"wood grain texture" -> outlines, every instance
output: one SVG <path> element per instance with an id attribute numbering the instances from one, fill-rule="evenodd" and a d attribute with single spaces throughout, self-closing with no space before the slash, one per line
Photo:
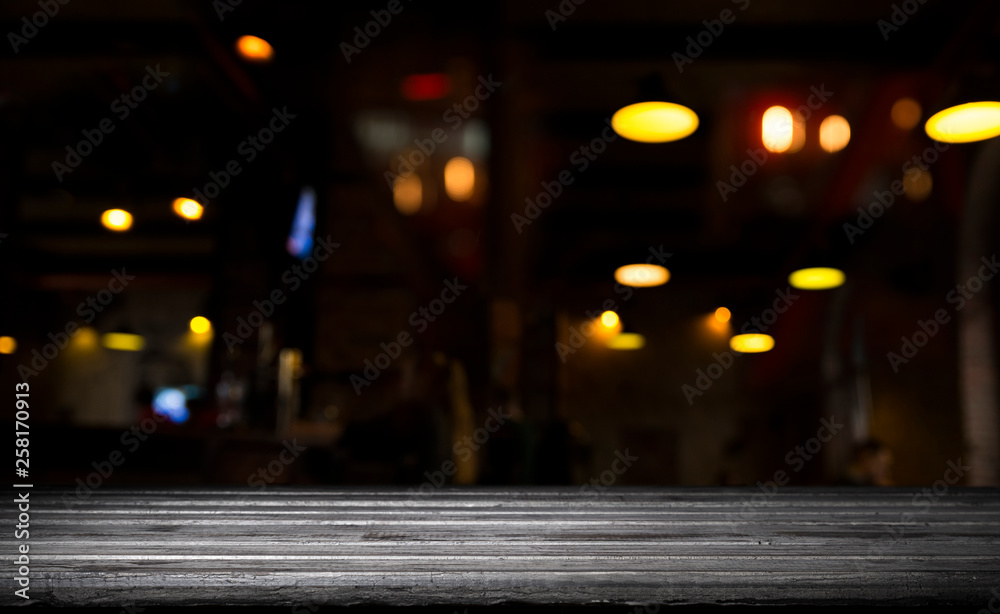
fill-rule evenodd
<path id="1" fill-rule="evenodd" d="M 56 605 L 332 604 L 473 605 L 520 602 L 546 604 L 833 604 L 870 603 L 900 605 L 943 603 L 985 607 L 994 588 L 1000 595 L 1000 489 L 952 488 L 932 502 L 916 496 L 920 489 L 782 488 L 770 496 L 750 488 L 618 488 L 594 496 L 573 488 L 442 489 L 424 495 L 405 489 L 314 489 L 270 487 L 257 493 L 238 489 L 100 489 L 81 502 L 70 491 L 31 490 L 30 564 L 32 601 Z M 27 604 L 12 594 L 17 587 L 10 573 L 3 573 L 3 604 Z M 14 553 L 19 542 L 10 530 L 2 540 L 4 553 Z M 3 512 L 10 528 L 17 522 L 10 503 Z"/>

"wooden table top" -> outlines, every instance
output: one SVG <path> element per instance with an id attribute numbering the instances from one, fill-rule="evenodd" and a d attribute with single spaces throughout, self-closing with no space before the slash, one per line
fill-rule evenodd
<path id="1" fill-rule="evenodd" d="M 237 488 L 99 489 L 82 501 L 69 490 L 30 488 L 30 538 L 16 540 L 13 529 L 2 532 L 3 550 L 11 560 L 20 544 L 29 544 L 30 601 L 56 605 L 332 604 L 479 605 L 518 602 L 540 604 L 831 604 L 870 603 L 886 605 L 957 604 L 986 608 L 994 590 L 1000 596 L 1000 489 L 952 488 L 940 496 L 918 488 L 780 488 L 768 495 L 756 488 L 613 488 L 597 494 L 577 488 L 423 488 L 294 488 L 271 486 L 258 491 Z M 11 562 L 3 578 L 3 604 L 27 604 L 13 594 L 17 587 Z M 6 505 L 7 527 L 16 525 L 16 505 Z"/>

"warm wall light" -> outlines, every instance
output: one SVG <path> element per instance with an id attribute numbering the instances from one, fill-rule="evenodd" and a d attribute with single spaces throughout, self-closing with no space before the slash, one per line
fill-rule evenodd
<path id="1" fill-rule="evenodd" d="M 241 56 L 248 61 L 259 62 L 267 62 L 273 57 L 273 47 L 265 40 L 256 36 L 248 35 L 240 37 L 237 41 L 236 47 Z"/>
<path id="2" fill-rule="evenodd" d="M 612 127 L 617 134 L 629 140 L 648 143 L 658 143 L 674 141 L 689 136 L 698 128 L 699 122 L 698 115 L 692 110 L 676 103 L 650 101 L 633 104 L 618 110 L 612 117 Z"/>
<path id="3" fill-rule="evenodd" d="M 799 151 L 804 147 L 806 140 L 806 123 L 799 112 L 793 113 L 792 130 L 792 140 L 786 153 L 794 153 Z"/>
<path id="4" fill-rule="evenodd" d="M 774 348 L 774 339 L 770 335 L 762 334 L 752 333 L 733 336 L 730 340 L 730 347 L 735 351 L 743 353 L 757 353 L 766 352 Z"/>
<path id="5" fill-rule="evenodd" d="M 140 351 L 144 346 L 144 340 L 142 336 L 133 334 L 123 333 L 106 333 L 101 338 L 101 343 L 105 348 L 123 351 Z"/>
<path id="6" fill-rule="evenodd" d="M 645 344 L 645 339 L 641 334 L 633 333 L 621 333 L 609 339 L 606 344 L 608 348 L 619 350 L 633 350 L 642 348 Z"/>
<path id="7" fill-rule="evenodd" d="M 794 124 L 792 114 L 787 108 L 780 106 L 772 106 L 765 111 L 761 119 L 762 141 L 765 148 L 772 152 L 779 153 L 787 151 L 792 146 Z"/>
<path id="8" fill-rule="evenodd" d="M 7 336 L 0 336 L 0 354 L 12 354 L 16 351 L 17 345 L 16 341 L 13 337 Z"/>
<path id="9" fill-rule="evenodd" d="M 127 231 L 132 225 L 132 215 L 127 211 L 120 209 L 111 209 L 103 212 L 101 219 L 102 224 L 107 228 L 111 230 L 120 232 Z"/>
<path id="10" fill-rule="evenodd" d="M 173 201 L 173 211 L 180 217 L 190 220 L 197 220 L 201 218 L 203 213 L 203 206 L 191 198 L 178 198 Z"/>
<path id="11" fill-rule="evenodd" d="M 614 278 L 621 284 L 634 287 L 652 287 L 664 284 L 669 280 L 670 276 L 668 269 L 659 265 L 647 264 L 631 264 L 617 268 L 614 274 Z"/>
<path id="12" fill-rule="evenodd" d="M 918 168 L 910 168 L 904 173 L 903 188 L 904 192 L 908 199 L 914 202 L 920 202 L 926 199 L 931 193 L 933 185 L 932 177 L 929 171 L 922 170 Z"/>
<path id="13" fill-rule="evenodd" d="M 189 325 L 191 331 L 197 334 L 203 334 L 211 331 L 211 322 L 206 318 L 202 316 L 195 316 L 190 320 Z"/>
<path id="14" fill-rule="evenodd" d="M 909 130 L 916 126 L 920 119 L 922 111 L 921 107 L 917 101 L 911 98 L 906 97 L 900 99 L 895 102 L 891 110 L 891 118 L 894 124 L 899 128 L 905 130 Z"/>
<path id="15" fill-rule="evenodd" d="M 729 321 L 731 317 L 731 313 L 729 309 L 724 307 L 719 307 L 715 312 L 715 318 L 718 322 L 725 323 Z"/>
<path id="16" fill-rule="evenodd" d="M 821 290 L 834 288 L 843 284 L 845 280 L 845 274 L 838 269 L 826 267 L 814 267 L 797 270 L 790 274 L 788 280 L 791 286 L 799 289 L 810 290 Z"/>
<path id="17" fill-rule="evenodd" d="M 411 215 L 419 211 L 422 205 L 423 194 L 422 193 L 422 183 L 420 177 L 414 174 L 405 177 L 401 176 L 396 179 L 393 184 L 393 198 L 394 204 L 398 211 L 405 215 Z"/>
<path id="18" fill-rule="evenodd" d="M 465 157 L 453 157 L 446 163 L 444 173 L 445 191 L 452 200 L 462 202 L 469 200 L 472 196 L 475 185 L 475 171 L 473 163 Z"/>
<path id="19" fill-rule="evenodd" d="M 593 319 L 592 322 L 595 338 L 605 341 L 618 334 L 622 331 L 622 326 L 621 321 L 617 313 L 612 311 L 606 311 Z"/>
<path id="20" fill-rule="evenodd" d="M 79 351 L 92 351 L 98 347 L 98 335 L 96 330 L 91 327 L 82 327 L 75 334 L 71 342 L 71 347 Z"/>
<path id="21" fill-rule="evenodd" d="M 940 111 L 929 118 L 925 125 L 926 133 L 932 138 L 940 142 L 961 143 L 978 141 L 1000 136 L 1000 102 L 987 101 L 962 104 Z"/>
<path id="22" fill-rule="evenodd" d="M 848 122 L 844 117 L 837 115 L 832 115 L 825 118 L 821 123 L 819 133 L 819 140 L 821 148 L 830 153 L 839 151 L 846 147 L 850 139 L 850 126 Z"/>

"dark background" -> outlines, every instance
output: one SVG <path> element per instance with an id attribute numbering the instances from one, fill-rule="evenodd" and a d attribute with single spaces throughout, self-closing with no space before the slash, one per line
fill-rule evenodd
<path id="1" fill-rule="evenodd" d="M 68 323 L 85 324 L 75 308 L 123 269 L 136 278 L 89 324 L 98 334 L 129 329 L 147 340 L 141 352 L 120 352 L 75 340 L 31 377 L 32 480 L 45 484 L 212 484 L 248 484 L 263 470 L 273 483 L 343 484 L 584 484 L 607 475 L 619 451 L 638 458 L 614 484 L 673 485 L 752 484 L 785 469 L 798 485 L 836 482 L 855 443 L 876 436 L 893 451 L 895 485 L 929 484 L 941 478 L 950 460 L 968 457 L 969 419 L 996 428 L 995 303 L 988 286 L 895 373 L 886 357 L 941 307 L 960 278 L 959 249 L 972 242 L 995 254 L 997 226 L 969 209 L 974 164 L 997 168 L 988 143 L 952 145 L 929 168 L 934 188 L 924 200 L 903 195 L 852 244 L 843 227 L 902 174 L 901 165 L 933 144 L 921 127 L 931 112 L 962 101 L 997 98 L 998 18 L 996 3 L 927 1 L 885 38 L 880 27 L 897 5 L 859 0 L 830 4 L 753 0 L 744 9 L 732 2 L 585 2 L 552 28 L 553 2 L 409 3 L 347 62 L 342 49 L 386 4 L 246 1 L 219 15 L 216 3 L 161 0 L 134 3 L 71 1 L 15 51 L 9 43 L 0 62 L 0 333 L 17 339 L 17 352 L 0 357 L 0 386 L 12 392 L 24 366 Z M 615 139 L 581 172 L 572 154 L 600 137 L 612 112 L 636 99 L 648 75 L 660 77 L 667 99 L 696 109 L 702 125 L 684 141 L 654 145 Z M 774 351 L 740 357 L 691 404 L 682 391 L 726 349 L 729 334 L 767 309 L 793 269 L 821 262 L 840 266 L 849 282 L 837 290 L 806 292 L 773 324 Z M 801 107 L 815 86 L 834 93 L 808 121 L 806 144 L 797 154 L 773 154 L 725 201 L 717 189 L 760 143 L 759 116 L 771 104 Z M 317 191 L 317 235 L 341 246 L 293 292 L 282 275 L 299 262 L 284 249 L 298 195 L 307 184 Z M 562 361 L 555 348 L 610 298 L 628 330 L 646 337 L 642 350 L 614 352 L 592 339 Z M 439 127 L 448 137 L 418 170 L 424 186 L 424 206 L 413 216 L 397 211 L 384 174 Z M 611 276 L 617 265 L 645 261 L 651 247 L 669 252 L 669 284 L 619 293 Z M 191 197 L 234 158 L 242 168 L 194 223 L 170 211 L 175 197 Z M 151 396 L 158 388 L 186 385 L 199 392 L 183 425 L 152 421 Z M 449 200 L 441 179 L 445 161 L 460 154 L 475 162 L 478 187 L 469 203 Z M 61 182 L 51 167 L 107 116 L 116 128 Z M 276 288 L 288 295 L 261 327 L 231 352 L 224 339 Z M 510 220 L 567 168 L 575 180 L 520 233 Z M 351 379 L 405 330 L 415 341 L 357 395 Z M 240 143 L 267 125 L 276 107 L 296 116 L 251 163 L 237 151 Z M 851 121 L 852 139 L 844 151 L 828 154 L 817 145 L 818 121 L 835 112 Z M 846 426 L 797 472 L 786 458 L 831 416 Z M 441 99 L 408 101 L 400 85 L 409 74 L 443 73 L 452 85 Z M 737 16 L 681 72 L 673 58 L 728 7 Z M 456 278 L 468 287 L 421 333 L 408 320 Z M 123 120 L 111 103 L 140 83 L 150 65 L 170 74 Z M 480 76 L 503 83 L 455 128 L 447 111 L 474 93 Z M 244 33 L 263 37 L 276 51 L 268 63 L 246 62 L 233 45 Z M 21 32 L 38 4 L 13 0 L 0 7 L 2 32 Z M 924 115 L 910 131 L 892 125 L 889 110 L 903 96 L 919 101 Z M 486 426 L 491 407 L 512 416 L 469 455 L 454 446 Z M 279 391 L 279 357 L 283 347 L 302 352 L 290 394 Z M 100 213 L 125 208 L 135 216 L 131 231 L 113 234 L 100 225 Z M 191 339 L 187 322 L 200 314 L 214 323 L 210 341 Z M 987 359 L 962 353 L 961 331 L 987 342 Z M 146 425 L 150 433 L 134 450 L 122 440 L 123 432 Z M 997 473 L 995 450 L 975 469 L 987 483 Z M 731 329 L 710 324 L 719 305 L 732 310 Z M 291 440 L 307 449 L 288 463 L 276 459 Z M 125 460 L 96 478 L 117 450 Z"/>

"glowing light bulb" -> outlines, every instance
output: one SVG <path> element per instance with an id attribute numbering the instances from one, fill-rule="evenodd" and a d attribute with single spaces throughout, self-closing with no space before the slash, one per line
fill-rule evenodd
<path id="1" fill-rule="evenodd" d="M 190 220 L 197 220 L 201 218 L 203 213 L 203 206 L 195 200 L 187 198 L 176 198 L 173 203 L 173 211 L 180 217 Z"/>
<path id="2" fill-rule="evenodd" d="M 792 145 L 794 133 L 794 121 L 791 113 L 787 108 L 780 106 L 772 106 L 765 111 L 761 119 L 762 141 L 765 148 L 772 152 L 779 153 L 787 151 Z"/>
<path id="3" fill-rule="evenodd" d="M 189 325 L 191 331 L 197 334 L 203 334 L 209 332 L 211 329 L 211 322 L 206 318 L 202 316 L 196 316 L 190 320 Z"/>
<path id="4" fill-rule="evenodd" d="M 101 220 L 102 224 L 109 229 L 118 232 L 123 232 L 129 230 L 132 225 L 132 216 L 129 212 L 122 209 L 111 209 L 105 211 L 102 215 Z"/>

